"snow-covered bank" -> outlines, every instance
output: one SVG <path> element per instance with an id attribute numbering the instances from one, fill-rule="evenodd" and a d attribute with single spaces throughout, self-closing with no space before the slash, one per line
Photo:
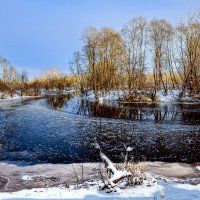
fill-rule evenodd
<path id="1" fill-rule="evenodd" d="M 74 186 L 70 186 L 69 188 L 58 187 L 37 189 L 26 190 L 18 191 L 20 192 L 8 193 L 0 193 L 0 197 L 2 200 L 11 199 L 128 199 L 131 197 L 140 197 L 141 200 L 144 199 L 148 199 L 153 196 L 163 188 L 159 186 L 147 187 L 138 187 L 130 189 L 124 190 L 119 190 L 115 193 L 108 194 L 100 191 L 98 189 L 98 183 L 93 181 L 92 185 L 89 183 L 85 183 L 85 188 L 83 184 L 83 187 L 78 189 Z"/>
<path id="2" fill-rule="evenodd" d="M 158 91 L 156 95 L 158 99 L 159 102 L 192 102 L 190 103 L 195 102 L 200 102 L 200 95 L 195 95 L 191 96 L 188 94 L 184 96 L 180 99 L 180 95 L 181 91 L 179 90 L 169 90 L 167 95 L 164 94 L 164 91 Z"/>
<path id="3" fill-rule="evenodd" d="M 26 165 L 29 163 L 16 162 L 0 162 L 0 175 L 1 179 L 0 190 L 2 192 L 9 191 L 14 191 L 18 190 L 29 189 L 37 187 L 50 187 L 57 186 L 60 184 L 67 184 L 73 185 L 77 183 L 77 178 L 76 174 L 78 174 L 79 181 L 82 182 L 82 168 L 83 170 L 83 180 L 86 181 L 93 179 L 97 180 L 99 177 L 99 171 L 105 172 L 104 163 L 83 163 L 83 169 L 81 163 L 71 164 L 48 164 Z M 200 184 L 200 171 L 196 169 L 198 169 L 198 165 L 194 165 L 181 163 L 175 163 L 153 162 L 142 162 L 137 164 L 142 166 L 146 172 L 171 179 L 175 179 L 181 182 Z M 119 167 L 122 164 L 114 164 Z M 4 182 L 2 181 L 4 178 Z"/>
<path id="4" fill-rule="evenodd" d="M 75 184 L 77 181 L 76 173 L 79 174 L 80 180 L 83 180 L 80 176 L 82 173 L 82 164 L 53 164 L 47 163 L 49 164 L 43 164 L 31 165 L 25 162 L 0 162 L 0 178 L 5 180 L 4 182 L 0 181 L 1 182 L 0 187 L 0 191 L 13 191 L 38 187 L 40 188 L 45 186 L 52 187 L 61 183 L 64 184 Z M 99 163 L 84 163 L 83 168 L 83 179 L 86 180 L 93 179 L 98 177 L 98 172 L 100 165 Z M 103 164 L 102 167 L 103 169 Z"/>
<path id="5" fill-rule="evenodd" d="M 33 99 L 42 98 L 46 96 L 49 96 L 64 95 L 70 94 L 76 91 L 73 89 L 71 90 L 64 90 L 61 92 L 60 92 L 57 90 L 53 90 L 46 92 L 41 92 L 41 95 L 37 96 L 23 96 L 23 97 L 19 95 L 16 94 L 12 97 L 9 96 L 11 95 L 7 95 L 0 93 L 0 107 L 10 106 L 25 100 Z M 3 95 L 3 97 L 1 100 L 1 96 Z"/>
<path id="6" fill-rule="evenodd" d="M 164 94 L 164 91 L 158 91 L 156 95 L 159 102 L 174 102 L 179 101 L 179 99 L 180 91 L 178 90 L 169 90 L 167 95 Z"/>
<path id="7" fill-rule="evenodd" d="M 97 101 L 100 103 L 102 103 L 108 101 L 127 101 L 128 99 L 132 101 L 129 102 L 152 102 L 151 97 L 151 92 L 150 90 L 146 90 L 142 91 L 138 90 L 132 91 L 130 95 L 128 91 L 124 91 L 120 90 L 118 91 L 112 90 L 114 91 L 106 92 L 99 92 L 97 96 L 99 97 L 96 100 L 94 92 L 91 91 L 89 92 L 87 97 L 85 97 L 91 101 Z M 200 95 L 198 95 L 190 96 L 189 94 L 185 96 L 180 99 L 180 95 L 181 91 L 179 90 L 169 90 L 167 95 L 166 96 L 163 90 L 156 92 L 156 102 L 166 103 L 173 102 L 200 102 Z"/>
<path id="8" fill-rule="evenodd" d="M 32 99 L 39 98 L 39 96 L 22 96 L 24 97 L 18 96 L 14 96 L 16 97 L 10 98 L 12 97 L 4 99 L 0 99 L 0 107 L 10 106 L 20 102 L 26 100 Z"/>
<path id="9" fill-rule="evenodd" d="M 98 95 L 98 100 L 99 102 L 108 101 L 115 101 L 113 100 L 117 101 L 121 99 L 122 97 L 123 99 L 124 93 L 124 92 L 120 90 L 121 91 L 117 91 L 103 92 L 99 92 Z M 96 100 L 95 97 L 95 95 L 93 91 L 89 91 L 87 96 L 85 96 L 86 98 L 92 101 Z"/>
<path id="10" fill-rule="evenodd" d="M 99 191 L 98 187 L 101 182 L 99 181 L 86 182 L 79 187 L 81 188 L 76 188 L 76 186 L 69 186 L 68 188 L 60 186 L 61 187 L 45 188 L 36 189 L 17 191 L 19 192 L 5 193 L 0 193 L 1 200 L 12 200 L 16 199 L 20 200 L 37 199 L 52 199 L 56 200 L 61 199 L 86 199 L 84 200 L 99 199 L 125 200 L 132 199 L 142 200 L 153 199 L 163 199 L 186 200 L 196 200 L 200 199 L 200 184 L 198 185 L 185 184 L 177 183 L 173 181 L 166 180 L 164 181 L 160 180 L 158 183 L 152 186 L 137 186 L 129 188 L 123 189 L 119 189 L 114 193 L 106 193 L 103 191 Z"/>

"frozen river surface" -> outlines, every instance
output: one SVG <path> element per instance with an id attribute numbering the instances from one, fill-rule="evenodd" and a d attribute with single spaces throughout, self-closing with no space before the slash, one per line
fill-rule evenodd
<path id="1" fill-rule="evenodd" d="M 200 161 L 200 110 L 199 105 L 150 105 L 138 104 L 129 106 L 119 105 L 115 102 L 111 104 L 101 105 L 78 98 L 63 97 L 55 97 L 47 99 L 33 100 L 29 102 L 19 103 L 14 106 L 7 106 L 0 109 L 0 160 L 15 161 L 22 161 L 34 163 L 41 163 L 45 162 L 58 163 L 87 162 L 99 160 L 99 156 L 94 144 L 97 140 L 102 149 L 113 161 L 118 162 L 124 159 L 125 150 L 124 145 L 133 147 L 133 151 L 129 153 L 130 159 L 137 160 L 157 160 L 171 162 L 186 162 L 191 163 Z"/>

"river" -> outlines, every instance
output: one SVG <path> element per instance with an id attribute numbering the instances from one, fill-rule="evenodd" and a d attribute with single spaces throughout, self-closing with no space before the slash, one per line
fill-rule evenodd
<path id="1" fill-rule="evenodd" d="M 101 104 L 68 94 L 64 96 L 55 96 L 42 99 L 18 102 L 16 105 L 0 107 L 0 159 L 8 161 L 20 161 L 32 163 L 50 163 L 95 162 L 100 160 L 98 151 L 95 147 L 95 142 L 98 142 L 103 152 L 108 155 L 114 163 L 124 161 L 125 147 L 131 146 L 134 150 L 129 153 L 129 159 L 136 161 L 146 160 L 155 161 L 178 162 L 184 162 L 191 163 L 200 161 L 200 104 L 180 104 L 176 103 L 158 104 L 146 104 L 142 103 L 124 104 L 115 101 L 111 101 Z"/>

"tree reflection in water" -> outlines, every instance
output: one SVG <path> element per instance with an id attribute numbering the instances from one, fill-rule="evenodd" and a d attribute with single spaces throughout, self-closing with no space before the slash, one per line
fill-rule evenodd
<path id="1" fill-rule="evenodd" d="M 157 122 L 166 121 L 173 122 L 178 121 L 182 123 L 193 123 L 195 124 L 200 122 L 200 104 L 170 104 L 172 103 L 165 104 L 161 104 L 151 103 L 153 104 L 146 103 L 142 103 L 122 104 L 118 102 L 111 101 L 104 104 L 100 104 L 97 102 L 93 102 L 86 99 L 76 98 L 72 98 L 72 95 L 63 95 L 59 96 L 55 96 L 48 99 L 48 103 L 55 109 L 63 110 L 67 112 L 71 112 L 80 115 L 84 115 L 94 117 L 106 118 L 121 119 L 131 120 L 144 121 L 149 120 Z"/>
<path id="2" fill-rule="evenodd" d="M 47 99 L 49 105 L 51 105 L 54 109 L 59 110 L 63 108 L 66 101 L 70 99 L 72 95 L 70 94 L 68 95 L 63 95 L 53 96 L 49 98 L 48 97 L 48 101 Z"/>
<path id="3" fill-rule="evenodd" d="M 47 101 L 44 99 L 13 107 L 4 110 L 0 110 L 0 142 L 2 146 L 0 153 L 0 159 L 4 160 L 40 162 L 66 163 L 79 162 L 83 161 L 87 162 L 98 161 L 99 155 L 93 146 L 96 139 L 104 152 L 115 162 L 123 161 L 125 152 L 124 145 L 133 147 L 133 151 L 129 154 L 131 159 L 135 161 L 140 160 L 157 160 L 172 162 L 195 162 L 200 160 L 200 130 L 199 115 L 200 109 L 198 104 L 145 104 L 141 103 L 133 104 L 122 104 L 112 101 L 100 104 L 69 95 L 59 96 L 49 97 Z M 85 115 L 90 117 L 77 116 L 79 115 Z"/>
<path id="4" fill-rule="evenodd" d="M 135 160 L 159 160 L 171 162 L 192 162 L 199 161 L 200 157 L 200 136 L 199 132 L 190 130 L 184 131 L 179 125 L 182 124 L 181 127 L 185 124 L 193 126 L 198 125 L 200 120 L 200 111 L 199 104 L 150 104 L 144 103 L 122 104 L 112 101 L 101 104 L 84 99 L 78 98 L 71 98 L 71 96 L 61 96 L 57 97 L 53 97 L 49 102 L 56 109 L 60 109 L 67 112 L 94 117 L 104 118 L 104 123 L 100 123 L 98 119 L 90 124 L 84 134 L 83 138 L 96 138 L 106 154 L 114 161 L 122 161 L 124 157 L 124 144 L 131 146 L 134 150 L 130 154 L 131 159 Z M 105 118 L 129 120 L 126 122 L 122 121 L 111 123 Z M 90 150 L 91 154 L 87 156 L 95 157 L 96 152 L 92 146 L 87 146 Z M 178 125 L 174 130 L 170 124 Z M 155 126 L 155 124 L 161 125 L 161 128 Z M 141 128 L 136 128 L 139 124 Z M 135 123 L 139 123 L 136 127 Z"/>

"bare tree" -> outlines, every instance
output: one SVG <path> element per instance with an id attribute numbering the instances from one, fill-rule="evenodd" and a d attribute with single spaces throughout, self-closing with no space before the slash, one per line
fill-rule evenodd
<path id="1" fill-rule="evenodd" d="M 24 71 L 19 72 L 19 85 L 21 92 L 21 96 L 23 96 L 28 86 L 28 73 L 27 72 L 23 70 Z"/>
<path id="2" fill-rule="evenodd" d="M 97 60 L 96 62 L 97 54 L 97 46 L 98 36 L 98 32 L 96 28 L 89 28 L 84 31 L 83 35 L 84 49 L 83 47 L 84 56 L 85 56 L 88 68 L 88 76 L 89 74 L 88 80 L 89 84 L 94 92 L 95 94 L 96 99 L 98 95 L 97 82 Z"/>
<path id="3" fill-rule="evenodd" d="M 155 19 L 150 22 L 149 29 L 149 36 L 150 48 L 153 58 L 152 56 L 153 62 L 153 68 L 154 88 L 154 92 L 153 99 L 156 95 L 156 92 L 161 89 L 161 84 L 165 92 L 166 95 L 168 90 L 163 74 L 166 69 L 166 58 L 165 58 L 168 42 L 172 36 L 173 32 L 173 29 L 171 24 L 165 20 L 164 19 L 160 20 Z"/>
<path id="4" fill-rule="evenodd" d="M 180 23 L 177 27 L 177 40 L 176 40 L 178 48 L 178 61 L 181 79 L 182 81 L 182 91 L 181 96 L 183 96 L 187 88 L 188 90 L 189 88 L 190 94 L 199 93 L 200 91 L 200 82 L 199 84 L 200 78 L 200 22 L 199 13 L 196 14 L 190 17 L 187 23 Z"/>
<path id="5" fill-rule="evenodd" d="M 112 29 L 108 27 L 105 27 L 99 32 L 98 49 L 97 66 L 97 77 L 98 89 L 101 90 L 109 91 L 113 89 L 117 89 L 119 86 L 119 70 L 121 63 L 123 52 L 124 54 L 123 47 L 123 43 L 120 34 L 116 32 Z"/>
<path id="6" fill-rule="evenodd" d="M 15 68 L 11 65 L 7 66 L 5 69 L 4 67 L 3 74 L 3 80 L 7 87 L 11 97 L 13 97 L 14 93 L 14 91 L 17 87 L 18 85 L 19 77 L 17 72 Z"/>
<path id="7" fill-rule="evenodd" d="M 86 70 L 83 63 L 83 58 L 80 52 L 78 51 L 76 52 L 74 52 L 73 58 L 71 62 L 70 60 L 70 67 L 72 72 L 75 77 L 77 89 L 79 90 L 82 95 L 85 94 L 87 95 L 87 77 Z"/>
<path id="8" fill-rule="evenodd" d="M 56 89 L 57 87 L 58 80 L 61 75 L 60 71 L 58 69 L 54 68 L 50 68 L 43 71 L 43 76 L 45 80 L 45 86 L 46 90 L 52 89 Z"/>
<path id="9" fill-rule="evenodd" d="M 145 77 L 144 72 L 145 74 L 146 58 L 147 36 L 147 22 L 145 18 L 140 17 L 132 19 L 129 23 L 128 22 L 122 30 L 122 36 L 126 53 L 124 56 L 123 62 L 127 76 L 128 80 L 127 79 L 128 84 L 129 94 L 132 89 L 140 89 L 145 86 L 144 85 L 145 81 Z"/>

